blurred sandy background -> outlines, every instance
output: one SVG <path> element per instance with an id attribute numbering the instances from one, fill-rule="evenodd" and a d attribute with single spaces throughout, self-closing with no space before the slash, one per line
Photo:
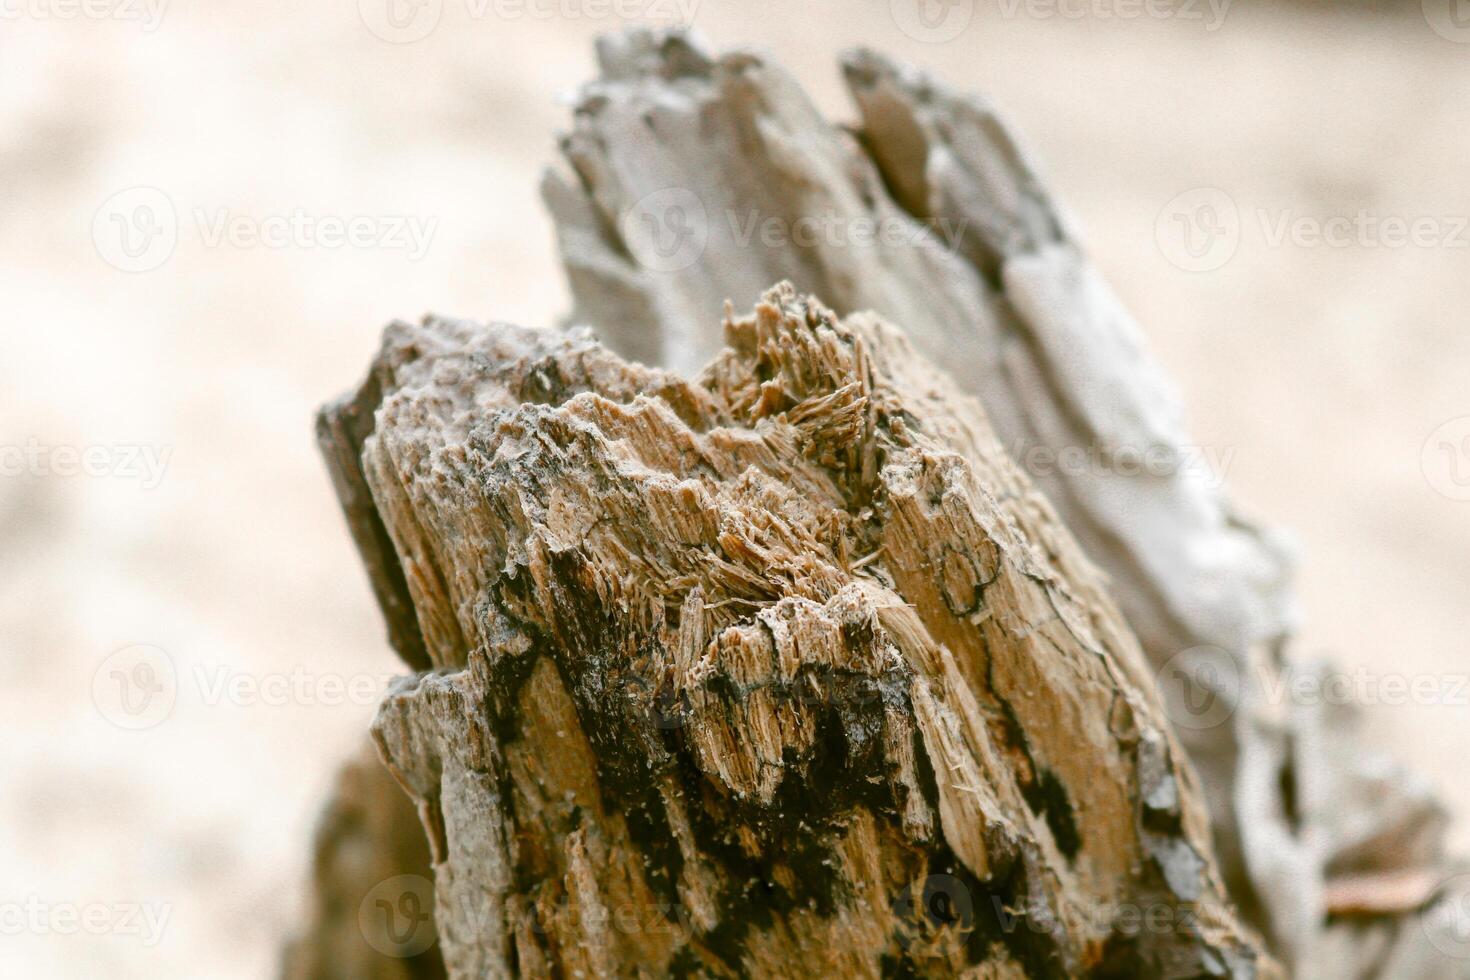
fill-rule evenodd
<path id="1" fill-rule="evenodd" d="M 443 0 L 434 29 L 412 44 L 383 41 L 382 0 L 145 5 L 144 0 L 107 0 L 68 20 L 69 0 L 2 0 L 0 17 L 0 454 L 0 628 L 0 974 L 9 977 L 266 977 L 275 971 L 279 943 L 299 910 L 313 822 L 336 765 L 359 743 L 373 713 L 367 698 L 333 696 L 335 682 L 374 689 L 396 666 L 312 441 L 313 409 L 360 377 L 384 321 L 430 311 L 549 325 L 567 305 L 551 234 L 534 189 L 567 114 L 554 97 L 592 72 L 590 37 L 621 25 L 616 16 L 507 16 L 472 0 Z M 800 77 L 830 114 L 848 118 L 833 55 L 849 45 L 874 44 L 992 97 L 1026 138 L 1187 398 L 1195 439 L 1230 455 L 1233 493 L 1252 511 L 1294 531 L 1302 546 L 1303 648 L 1368 670 L 1452 680 L 1470 670 L 1464 641 L 1470 509 L 1455 478 L 1470 475 L 1470 442 L 1425 443 L 1442 424 L 1470 413 L 1470 231 L 1454 244 L 1454 218 L 1470 211 L 1470 27 L 1434 5 L 1238 3 L 1185 16 L 1105 18 L 1109 0 L 1070 20 L 1033 7 L 954 0 L 917 22 L 906 0 L 689 1 L 708 39 L 765 46 Z M 1470 706 L 1459 704 L 1376 705 L 1367 718 L 1379 742 L 1425 773 L 1462 812 L 1470 813 L 1463 763 Z M 392 247 L 211 239 L 220 214 L 251 222 L 293 213 L 384 222 L 392 215 L 437 222 L 421 258 Z M 1219 188 L 1240 213 L 1233 258 L 1211 271 L 1187 272 L 1157 233 L 1166 204 L 1194 188 Z M 172 711 L 129 731 L 104 704 L 109 655 L 140 643 L 164 651 L 177 674 Z M 1366 211 L 1380 217 L 1436 217 L 1441 239 L 1431 244 L 1273 242 L 1281 214 L 1322 219 Z M 140 185 L 162 193 L 178 215 L 173 252 L 127 257 L 105 202 Z M 16 928 L 5 910 L 43 905 L 168 907 L 159 941 L 121 929 Z M 128 446 L 168 453 L 158 485 L 125 465 Z M 72 475 L 54 447 L 92 448 L 100 476 Z M 680 9 L 672 0 L 634 1 L 655 18 Z M 944 41 L 953 11 L 974 16 Z M 16 464 L 27 445 L 53 454 Z M 291 676 L 296 694 L 263 693 Z"/>

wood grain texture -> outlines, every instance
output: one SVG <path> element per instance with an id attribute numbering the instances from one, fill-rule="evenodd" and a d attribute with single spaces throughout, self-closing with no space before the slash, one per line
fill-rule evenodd
<path id="1" fill-rule="evenodd" d="M 1328 898 L 1335 877 L 1363 864 L 1446 877 L 1443 809 L 1424 783 L 1370 750 L 1356 731 L 1353 710 L 1324 711 L 1280 695 L 1319 668 L 1294 660 L 1289 643 L 1296 617 L 1291 550 L 1280 534 L 1241 515 L 1184 425 L 1180 398 L 1148 351 L 1142 332 L 1088 258 L 1072 223 L 993 106 L 869 50 L 850 53 L 840 65 L 859 118 L 846 129 L 825 120 L 788 72 L 757 51 L 712 54 L 687 34 L 632 32 L 599 42 L 600 76 L 583 88 L 561 150 L 567 166 L 543 180 L 575 303 L 570 322 L 593 325 L 617 350 L 687 371 L 721 343 L 694 312 L 727 298 L 746 304 L 770 281 L 785 278 L 846 314 L 870 309 L 901 324 L 919 350 L 982 402 L 1007 453 L 1025 466 L 1089 557 L 1097 563 L 1159 678 L 1171 717 L 1203 784 L 1230 894 L 1289 964 L 1330 975 L 1348 966 L 1316 955 L 1331 913 Z"/>
<path id="2" fill-rule="evenodd" d="M 746 318 L 726 320 L 728 347 L 693 381 L 624 361 L 587 337 L 440 320 L 390 326 L 372 376 L 385 380 L 362 469 L 397 555 L 435 666 L 392 691 L 374 728 L 383 756 L 415 798 L 433 850 L 442 954 L 452 976 L 575 975 L 879 976 L 884 974 L 1258 976 L 1274 970 L 1225 902 L 1198 788 L 1161 711 L 1145 660 L 1094 571 L 1046 501 L 1002 452 L 980 406 L 919 357 L 901 333 L 871 315 L 841 321 L 815 301 L 778 287 Z"/>
<path id="3" fill-rule="evenodd" d="M 1443 853 L 1445 813 L 1422 782 L 1360 741 L 1353 705 L 1306 703 L 1282 694 L 1331 670 L 1292 655 L 1291 554 L 1280 535 L 1241 516 L 1188 440 L 1178 397 L 1015 138 L 992 107 L 869 50 L 841 63 L 860 118 L 847 129 L 827 123 L 788 73 L 756 51 L 713 55 L 685 34 L 633 31 L 599 41 L 600 77 L 583 88 L 561 150 L 570 170 L 543 179 L 575 301 L 570 323 L 592 325 L 627 362 L 588 338 L 442 320 L 392 326 L 363 388 L 323 410 L 318 435 L 398 651 L 419 674 L 390 697 L 376 728 L 381 750 L 414 796 L 433 845 L 445 955 L 453 976 L 693 972 L 722 974 L 1249 975 L 1276 970 L 1250 935 L 1263 930 L 1273 955 L 1300 977 L 1470 976 L 1456 916 L 1470 890 Z M 722 325 L 708 314 L 730 299 L 757 315 Z"/>

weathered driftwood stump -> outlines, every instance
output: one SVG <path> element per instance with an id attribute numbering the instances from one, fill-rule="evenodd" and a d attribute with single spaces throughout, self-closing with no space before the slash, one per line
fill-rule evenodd
<path id="1" fill-rule="evenodd" d="M 866 50 L 844 56 L 841 67 L 860 120 L 847 129 L 827 122 L 789 74 L 755 51 L 711 55 L 685 35 L 635 32 L 600 41 L 601 77 L 584 88 L 562 150 L 572 177 L 549 173 L 542 190 L 556 221 L 575 305 L 573 316 L 628 355 L 688 371 L 722 343 L 700 311 L 727 299 L 750 304 L 770 282 L 787 279 L 844 314 L 870 309 L 902 326 L 917 348 L 981 401 L 1006 452 L 1024 465 L 1107 581 L 1158 676 L 1179 736 L 1201 778 L 1230 895 L 1296 973 L 1326 977 L 1470 976 L 1470 939 L 1445 928 L 1470 908 L 1465 879 L 1447 896 L 1437 886 L 1453 873 L 1444 853 L 1445 813 L 1425 784 L 1357 738 L 1352 707 L 1297 703 L 1278 692 L 1311 685 L 1321 665 L 1296 662 L 1289 646 L 1296 615 L 1289 554 L 1277 534 L 1244 517 L 1228 502 L 1219 473 L 1196 463 L 1178 397 L 1146 349 L 1142 332 L 1087 257 L 1075 230 L 992 105 Z M 657 250 L 676 207 L 692 234 L 670 258 Z M 850 234 L 859 227 L 882 230 L 859 247 Z M 849 232 L 798 236 L 803 225 Z M 1363 916 L 1365 893 L 1375 894 L 1374 915 Z"/>
<path id="2" fill-rule="evenodd" d="M 1351 712 L 1276 701 L 1266 692 L 1317 668 L 1292 661 L 1290 560 L 1274 535 L 1237 515 L 1210 474 L 1190 465 L 1177 398 L 1012 137 L 989 106 L 866 51 L 843 61 L 861 124 L 848 130 L 827 124 L 789 75 L 750 51 L 714 58 L 684 36 L 635 32 L 600 43 L 601 78 L 585 88 L 562 150 L 574 174 L 544 181 L 576 304 L 571 323 L 592 325 L 619 353 L 681 374 L 625 361 L 586 336 L 437 320 L 392 326 L 365 385 L 321 415 L 319 437 L 396 648 L 416 674 L 388 697 L 374 731 L 384 759 L 415 802 L 431 854 L 438 924 L 384 897 L 367 852 L 412 854 L 394 799 L 350 777 L 318 841 L 317 914 L 290 976 L 433 976 L 382 966 L 384 952 L 451 975 L 1272 975 L 1373 978 L 1470 976 L 1470 949 L 1453 914 L 1467 888 L 1444 888 L 1443 813 L 1421 784 L 1372 758 L 1351 736 Z M 343 923 L 376 900 L 392 922 L 425 922 L 438 946 L 358 921 L 366 944 L 354 950 Z M 765 238 L 768 222 L 883 229 L 866 248 L 827 236 Z M 1018 470 L 1037 448 L 1054 460 L 1077 449 L 1104 465 Z M 1173 461 L 1164 472 L 1112 464 L 1133 455 Z M 729 299 L 755 316 L 711 315 Z M 659 236 L 680 218 L 672 254 Z"/>
<path id="3" fill-rule="evenodd" d="M 900 332 L 871 316 L 844 321 L 785 286 L 727 327 L 729 346 L 693 381 L 624 361 L 587 337 L 438 320 L 391 326 L 365 389 L 381 400 L 361 449 L 361 474 L 400 564 L 406 595 L 435 667 L 392 692 L 374 730 L 387 763 L 416 800 L 433 849 L 442 953 L 453 976 L 698 974 L 825 977 L 982 970 L 993 975 L 1253 976 L 1265 961 L 1226 905 L 1198 789 L 1160 709 L 1145 660 L 1094 572 L 1045 500 L 999 448 L 979 405 L 916 355 Z"/>

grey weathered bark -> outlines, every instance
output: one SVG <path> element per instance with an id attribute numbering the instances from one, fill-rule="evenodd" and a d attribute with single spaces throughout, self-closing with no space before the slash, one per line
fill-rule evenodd
<path id="1" fill-rule="evenodd" d="M 443 957 L 452 976 L 579 975 L 877 976 L 883 974 L 1259 976 L 1275 969 L 1232 913 L 1212 859 L 1206 814 L 1135 641 L 1065 527 L 995 441 L 982 409 L 914 353 L 901 333 L 869 315 L 843 321 L 784 287 L 728 328 L 730 345 L 694 382 L 621 360 L 586 337 L 438 320 L 390 327 L 369 383 L 381 401 L 360 462 L 436 669 L 392 691 L 374 728 L 385 760 L 415 798 L 432 846 Z"/>
<path id="2" fill-rule="evenodd" d="M 594 325 L 619 350 L 686 370 L 720 343 L 694 312 L 727 297 L 744 304 L 771 280 L 787 278 L 845 313 L 870 308 L 901 323 L 919 348 L 982 400 L 1001 440 L 1017 460 L 1045 450 L 1046 471 L 1034 474 L 1066 524 L 1111 580 L 1114 594 L 1159 674 L 1180 733 L 1203 779 L 1231 892 L 1299 970 L 1337 976 L 1347 964 L 1324 956 L 1353 943 L 1325 935 L 1333 903 L 1362 868 L 1420 888 L 1401 888 L 1388 918 L 1426 905 L 1443 876 L 1443 812 L 1424 786 L 1356 743 L 1347 712 L 1320 713 L 1271 696 L 1304 670 L 1286 656 L 1294 609 L 1288 554 L 1274 534 L 1239 517 L 1209 473 L 1192 463 L 1177 397 L 1144 348 L 1141 333 L 1085 256 L 1075 233 L 992 108 L 867 51 L 842 62 L 861 122 L 851 133 L 826 123 L 787 73 L 750 51 L 712 57 L 685 36 L 635 33 L 601 41 L 601 77 L 584 89 L 562 149 L 575 177 L 548 174 L 542 190 L 558 223 L 562 253 L 575 299 L 572 322 Z M 880 231 L 867 245 L 853 239 L 864 227 Z M 1088 464 L 1066 467 L 1066 453 L 1079 451 Z"/>

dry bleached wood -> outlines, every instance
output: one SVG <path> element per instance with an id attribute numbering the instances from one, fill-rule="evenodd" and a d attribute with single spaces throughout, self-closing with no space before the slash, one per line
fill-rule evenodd
<path id="1" fill-rule="evenodd" d="M 1275 970 L 1229 909 L 1214 863 L 1200 793 L 1166 722 L 1138 645 L 1054 510 L 999 448 L 981 407 L 915 354 L 899 331 L 868 315 L 843 321 L 785 287 L 727 326 L 729 345 L 695 381 L 621 360 L 588 337 L 441 320 L 390 326 L 367 387 L 380 399 L 360 470 L 402 571 L 401 607 L 413 609 L 434 667 L 392 690 L 374 728 L 384 758 L 415 799 L 432 847 L 443 957 L 452 977 L 574 975 L 876 976 L 889 973 L 1008 975 L 1257 976 Z"/>
<path id="2" fill-rule="evenodd" d="M 1045 450 L 1034 476 L 1090 557 L 1109 575 L 1113 593 L 1159 675 L 1190 756 L 1201 773 L 1231 894 L 1300 971 L 1336 977 L 1358 969 L 1350 940 L 1324 936 L 1334 897 L 1364 869 L 1425 883 L 1365 930 L 1423 939 L 1394 916 L 1425 904 L 1443 877 L 1445 815 L 1426 787 L 1353 738 L 1350 711 L 1321 712 L 1271 696 L 1317 668 L 1291 662 L 1285 654 L 1294 616 L 1288 553 L 1275 535 L 1241 518 L 1191 452 L 1176 394 L 1145 351 L 1140 332 L 1081 250 L 1076 235 L 991 107 L 867 51 L 848 56 L 843 65 L 861 122 L 851 134 L 824 121 L 789 74 L 760 55 L 742 51 L 714 58 L 685 36 L 636 32 L 600 42 L 601 77 L 584 89 L 562 149 L 575 177 L 548 174 L 542 190 L 555 217 L 575 304 L 571 322 L 594 325 L 618 350 L 687 371 L 721 342 L 697 312 L 727 297 L 746 304 L 770 281 L 786 278 L 845 313 L 871 308 L 901 324 L 917 346 L 982 401 L 1004 446 L 1021 462 Z M 1091 463 L 1069 468 L 1053 462 L 1078 449 Z M 884 233 L 854 245 L 858 228 Z"/>

